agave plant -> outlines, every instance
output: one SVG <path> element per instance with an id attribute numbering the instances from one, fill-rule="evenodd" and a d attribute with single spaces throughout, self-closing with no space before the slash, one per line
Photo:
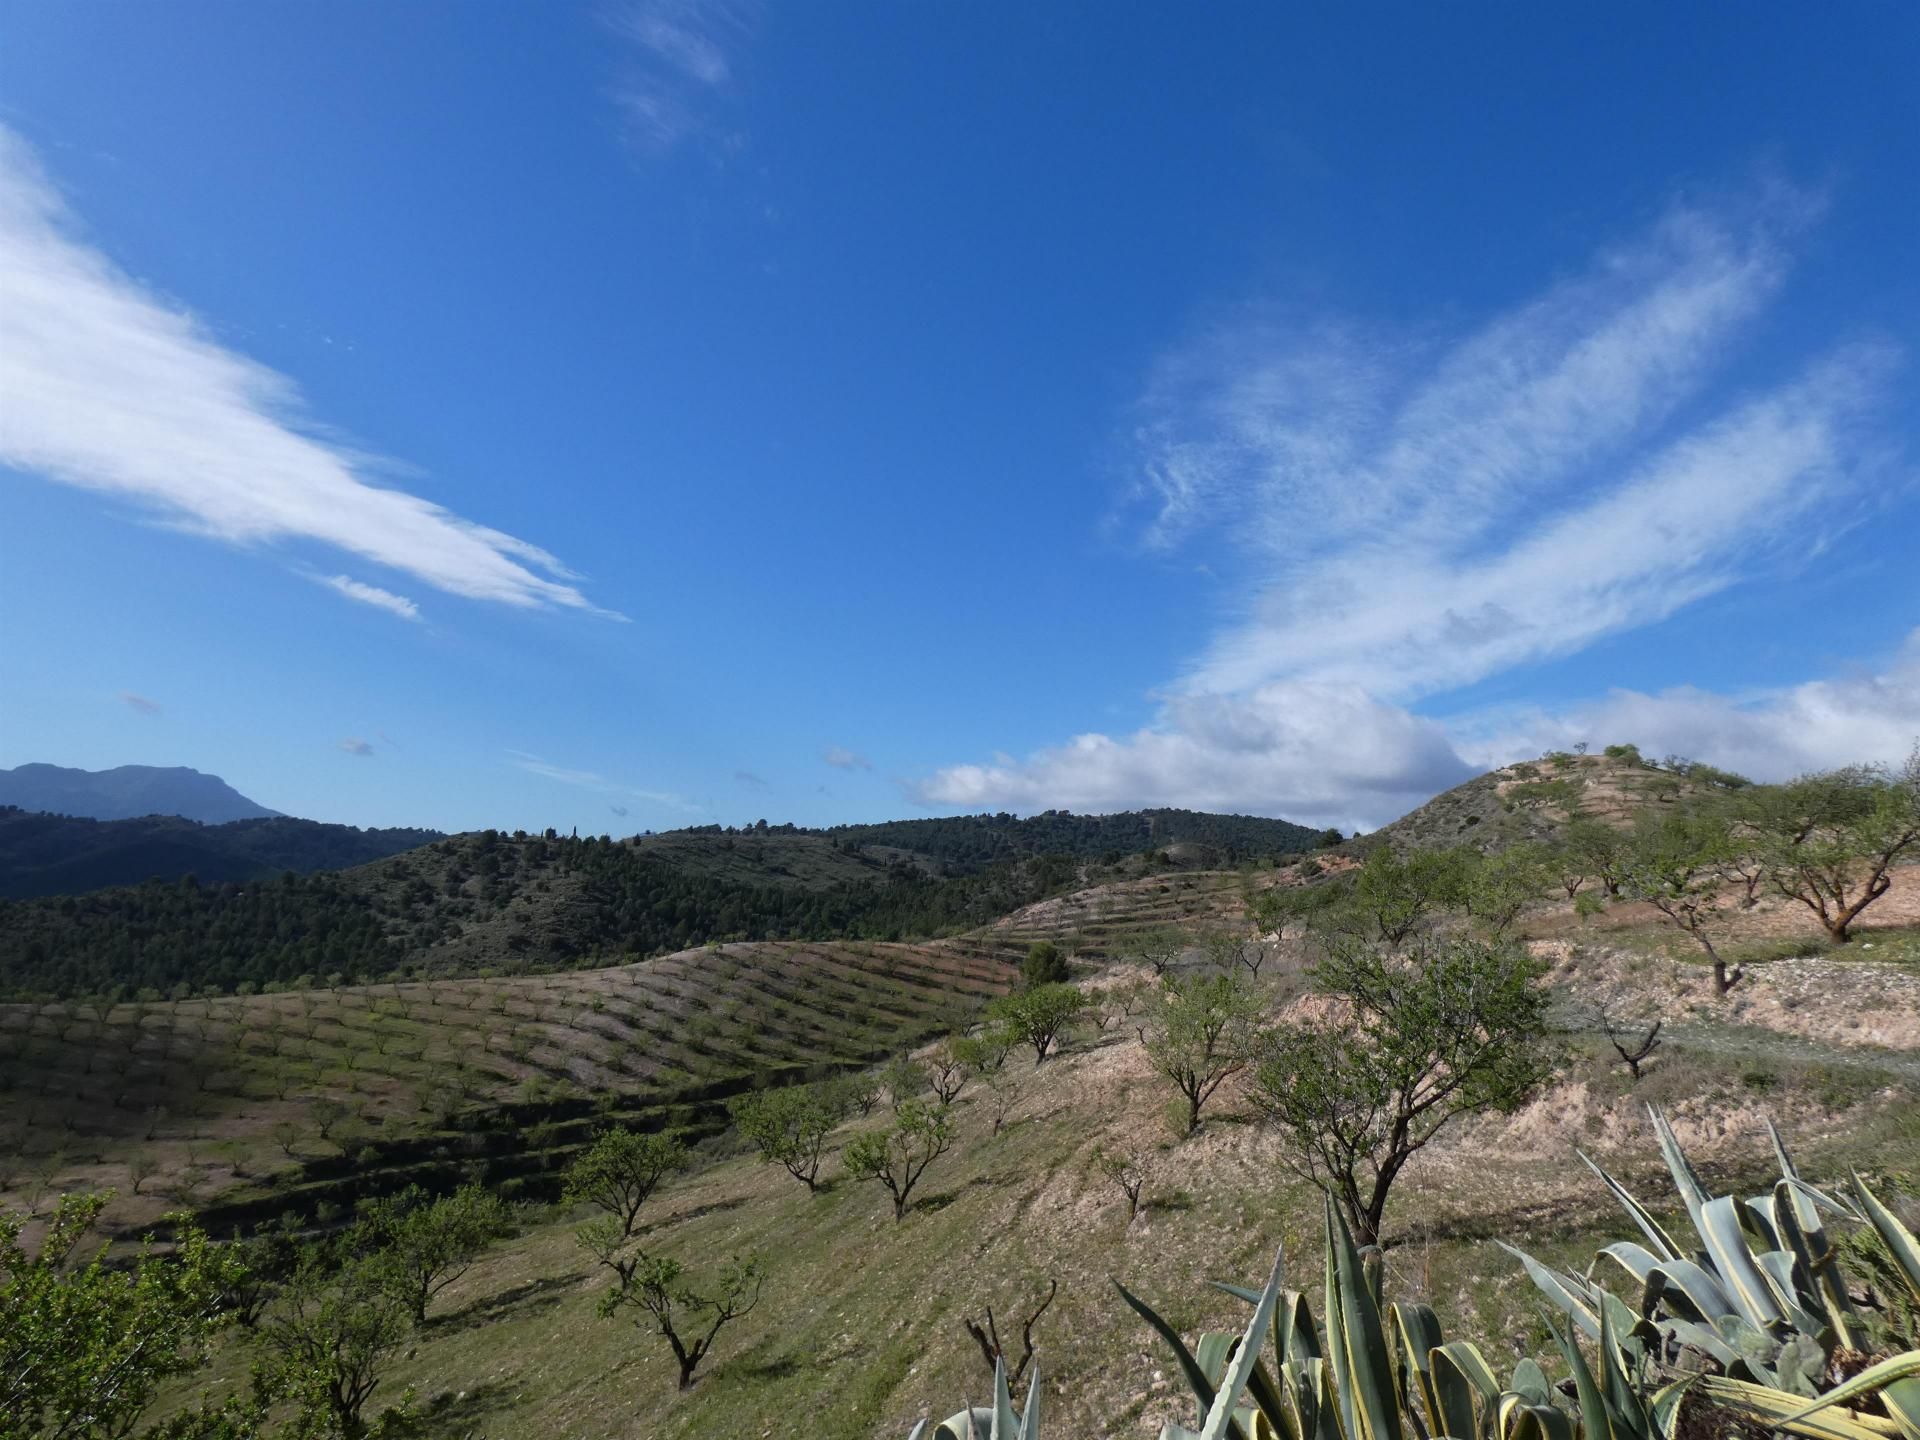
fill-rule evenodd
<path id="1" fill-rule="evenodd" d="M 1039 1386 L 1039 1366 L 1036 1362 L 1030 1379 L 1025 1410 L 1018 1413 L 1013 1409 L 1003 1361 L 996 1359 L 993 1386 L 993 1404 L 989 1407 L 969 1407 L 944 1420 L 928 1435 L 929 1420 L 921 1420 L 908 1435 L 907 1440 L 975 1440 L 1039 1440 L 1040 1397 Z"/>
<path id="2" fill-rule="evenodd" d="M 1660 1146 L 1697 1243 L 1686 1247 L 1632 1194 L 1585 1155 L 1581 1156 L 1636 1223 L 1647 1243 L 1620 1241 L 1599 1251 L 1638 1288 L 1638 1309 L 1631 1308 L 1589 1272 L 1578 1276 L 1554 1269 L 1507 1245 L 1536 1284 L 1591 1341 L 1621 1335 L 1663 1373 L 1681 1375 L 1705 1399 L 1772 1429 L 1819 1437 L 1899 1436 L 1920 1440 L 1920 1350 L 1862 1367 L 1869 1354 L 1895 1340 L 1883 1318 L 1859 1306 L 1821 1218 L 1827 1214 L 1871 1227 L 1889 1257 L 1882 1273 L 1906 1288 L 1908 1301 L 1920 1304 L 1920 1244 L 1856 1173 L 1846 1195 L 1816 1189 L 1802 1180 L 1775 1127 L 1767 1127 L 1781 1176 L 1767 1194 L 1744 1200 L 1709 1196 L 1662 1114 L 1649 1110 Z M 1883 1407 L 1885 1415 L 1853 1407 L 1863 1402 Z"/>
<path id="3" fill-rule="evenodd" d="M 1570 1332 L 1556 1334 L 1576 1391 L 1574 1411 L 1561 1410 L 1554 1388 L 1536 1362 L 1523 1359 L 1503 1386 L 1480 1350 L 1470 1342 L 1445 1340 L 1437 1315 L 1425 1304 L 1384 1304 L 1377 1252 L 1361 1252 L 1338 1209 L 1328 1203 L 1323 1326 L 1317 1323 L 1305 1294 L 1284 1289 L 1280 1259 L 1264 1291 L 1219 1287 L 1254 1304 L 1254 1314 L 1243 1336 L 1206 1334 L 1192 1351 L 1153 1309 L 1120 1286 L 1126 1302 L 1168 1341 L 1203 1409 L 1198 1430 L 1169 1424 L 1161 1440 L 1460 1440 L 1574 1440 L 1581 1436 L 1644 1440 L 1671 1435 L 1681 1387 L 1648 1393 L 1633 1345 L 1617 1342 L 1605 1325 L 1595 1373 Z M 1271 1339 L 1271 1366 L 1260 1354 Z"/>

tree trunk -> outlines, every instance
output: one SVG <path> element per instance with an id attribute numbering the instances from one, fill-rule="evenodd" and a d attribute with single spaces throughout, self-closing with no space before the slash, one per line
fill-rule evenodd
<path id="1" fill-rule="evenodd" d="M 906 1196 L 903 1194 L 894 1196 L 894 1218 L 897 1223 L 903 1220 L 907 1209 Z"/>
<path id="2" fill-rule="evenodd" d="M 699 1357 L 681 1358 L 678 1385 L 678 1389 L 683 1392 L 692 1388 L 694 1381 L 694 1372 Z"/>

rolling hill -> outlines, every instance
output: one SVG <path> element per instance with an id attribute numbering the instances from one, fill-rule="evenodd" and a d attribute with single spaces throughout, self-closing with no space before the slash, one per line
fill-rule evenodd
<path id="1" fill-rule="evenodd" d="M 874 827 L 875 840 L 782 826 L 666 832 L 622 839 L 486 831 L 449 838 L 342 871 L 213 882 L 205 874 L 77 895 L 0 902 L 0 994 L 27 996 L 221 992 L 313 981 L 540 972 L 619 963 L 717 941 L 926 939 L 972 929 L 1044 897 L 1103 880 L 1221 864 L 1257 841 L 1276 848 L 1316 834 L 1285 822 L 1164 812 L 1146 817 L 978 817 Z M 1117 848 L 1122 837 L 1165 837 L 1149 856 Z M 932 846 L 933 853 L 884 842 L 911 839 Z M 1042 851 L 1063 843 L 1080 853 Z"/>

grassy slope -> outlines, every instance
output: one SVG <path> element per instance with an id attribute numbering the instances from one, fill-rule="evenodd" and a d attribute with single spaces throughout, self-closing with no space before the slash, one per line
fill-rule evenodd
<path id="1" fill-rule="evenodd" d="M 739 1251 L 765 1254 L 771 1273 L 760 1308 L 725 1334 L 694 1392 L 678 1396 L 662 1341 L 594 1312 L 600 1284 L 571 1238 L 575 1217 L 554 1217 L 487 1257 L 439 1302 L 434 1321 L 388 1382 L 442 1405 L 427 1431 L 433 1436 L 760 1437 L 804 1417 L 808 1433 L 834 1437 L 901 1436 L 912 1419 L 982 1393 L 985 1376 L 960 1317 L 1020 1312 L 1056 1277 L 1062 1294 L 1038 1327 L 1052 1433 L 1149 1436 L 1187 1404 L 1167 1354 L 1106 1283 L 1119 1276 L 1188 1333 L 1234 1323 L 1241 1309 L 1205 1282 L 1255 1277 L 1283 1243 L 1297 1283 L 1315 1294 L 1320 1240 L 1318 1201 L 1280 1166 L 1272 1139 L 1245 1121 L 1232 1097 L 1194 1140 L 1172 1144 L 1157 1117 L 1165 1093 L 1131 1039 L 1084 1040 L 1040 1069 L 1014 1060 L 1018 1099 L 999 1137 L 976 1090 L 959 1101 L 960 1146 L 931 1169 L 919 1207 L 896 1227 L 876 1186 L 845 1181 L 814 1198 L 781 1172 L 740 1158 L 721 1161 L 657 1198 L 646 1243 L 693 1266 Z M 1549 906 L 1530 919 L 1558 987 L 1574 1001 L 1604 990 L 1657 998 L 1671 1018 L 1672 1040 L 1637 1087 L 1580 1035 L 1562 1084 L 1523 1114 L 1463 1129 L 1411 1168 L 1389 1214 L 1391 1295 L 1431 1300 L 1450 1329 L 1504 1356 L 1542 1348 L 1535 1294 L 1490 1239 L 1515 1239 L 1546 1259 L 1580 1263 L 1630 1229 L 1569 1152 L 1582 1145 L 1670 1215 L 1641 1106 L 1650 1099 L 1667 1108 L 1711 1187 L 1746 1191 L 1766 1175 L 1762 1116 L 1777 1116 L 1811 1177 L 1832 1180 L 1849 1164 L 1909 1176 L 1920 1157 L 1920 1127 L 1908 1102 L 1920 1024 L 1920 872 L 1908 870 L 1887 917 L 1908 927 L 1870 932 L 1876 949 L 1762 965 L 1732 1003 L 1714 1000 L 1701 968 L 1626 914 L 1613 930 L 1569 937 L 1564 914 Z M 1086 1168 L 1097 1144 L 1149 1156 L 1148 1209 L 1128 1228 L 1119 1196 Z M 1782 932 L 1810 951 L 1797 916 L 1772 910 L 1745 921 L 1755 953 Z"/>

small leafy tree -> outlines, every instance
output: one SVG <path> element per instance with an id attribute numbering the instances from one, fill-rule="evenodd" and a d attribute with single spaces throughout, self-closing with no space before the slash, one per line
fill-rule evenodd
<path id="1" fill-rule="evenodd" d="M 1127 1203 L 1127 1220 L 1129 1224 L 1136 1218 L 1140 1205 L 1140 1198 L 1148 1177 L 1146 1168 L 1134 1155 L 1123 1152 L 1110 1152 L 1098 1147 L 1092 1155 L 1092 1164 L 1095 1171 L 1121 1191 Z"/>
<path id="2" fill-rule="evenodd" d="M 1156 976 L 1161 975 L 1177 963 L 1187 947 L 1187 939 L 1179 930 L 1169 927 L 1151 927 L 1133 933 L 1117 947 L 1116 954 L 1122 961 L 1145 964 L 1151 968 Z"/>
<path id="3" fill-rule="evenodd" d="M 1717 994 L 1724 996 L 1745 976 L 1743 965 L 1729 966 L 1713 940 L 1719 917 L 1720 867 L 1734 844 L 1728 827 L 1718 816 L 1681 813 L 1655 814 L 1648 811 L 1637 820 L 1622 863 L 1621 886 L 1627 895 L 1652 906 L 1674 927 L 1695 940 L 1710 961 Z"/>
<path id="4" fill-rule="evenodd" d="M 1002 1024 L 1019 1042 L 1032 1046 L 1036 1056 L 1036 1067 L 1046 1059 L 1085 1006 L 1086 996 L 1070 984 L 1049 984 L 1014 993 L 994 1001 L 989 1008 L 989 1015 Z"/>
<path id="5" fill-rule="evenodd" d="M 923 1068 L 902 1054 L 890 1062 L 880 1071 L 880 1081 L 888 1096 L 889 1102 L 896 1110 L 903 1104 L 925 1093 L 928 1089 L 929 1077 Z"/>
<path id="6" fill-rule="evenodd" d="M 67 1195 L 58 1202 L 34 1251 L 21 1244 L 24 1216 L 0 1214 L 0 1434 L 21 1440 L 125 1435 L 133 1428 L 165 1379 L 199 1367 L 209 1340 L 226 1320 L 220 1298 L 237 1279 L 242 1261 L 183 1218 L 174 1252 L 164 1255 L 143 1248 L 130 1265 L 106 1266 L 104 1243 L 84 1260 L 78 1254 L 111 1194 Z"/>
<path id="7" fill-rule="evenodd" d="M 564 1194 L 569 1202 L 590 1202 L 620 1222 L 622 1239 L 631 1235 L 642 1207 L 666 1178 L 684 1168 L 688 1160 L 684 1144 L 675 1136 L 664 1134 L 639 1134 L 621 1126 L 603 1133 L 567 1172 Z"/>
<path id="8" fill-rule="evenodd" d="M 431 1199 L 417 1184 L 394 1196 L 376 1198 L 364 1205 L 356 1228 L 360 1245 L 378 1252 L 380 1268 L 388 1286 L 405 1301 L 414 1323 L 424 1325 L 432 1298 L 460 1277 L 494 1240 L 509 1232 L 511 1223 L 507 1206 L 497 1195 L 472 1183 L 443 1198 Z"/>
<path id="9" fill-rule="evenodd" d="M 1191 1135 L 1198 1127 L 1203 1106 L 1226 1081 L 1249 1064 L 1262 1007 L 1258 999 L 1233 972 L 1206 976 L 1164 977 L 1149 1005 L 1143 1036 L 1146 1052 L 1155 1069 L 1175 1086 L 1185 1103 L 1185 1134 Z"/>
<path id="10" fill-rule="evenodd" d="M 1401 955 L 1382 946 L 1349 942 L 1333 945 L 1311 971 L 1311 980 L 1339 1015 L 1321 1023 L 1285 1025 L 1271 1033 L 1254 1076 L 1255 1101 L 1285 1137 L 1288 1163 L 1339 1203 L 1362 1244 L 1378 1243 L 1390 1190 L 1407 1163 L 1447 1125 L 1462 1116 L 1491 1111 L 1510 1114 L 1532 1097 L 1552 1073 L 1545 994 L 1536 984 L 1543 968 L 1519 947 L 1476 939 L 1428 940 Z"/>
<path id="11" fill-rule="evenodd" d="M 974 1050 L 965 1037 L 950 1037 L 937 1043 L 929 1053 L 925 1061 L 931 1089 L 942 1105 L 950 1105 L 957 1099 L 973 1075 L 973 1068 L 968 1059 Z"/>
<path id="12" fill-rule="evenodd" d="M 1273 952 L 1259 937 L 1243 929 L 1229 928 L 1211 932 L 1203 939 L 1203 948 L 1211 967 L 1222 972 L 1244 970 L 1250 979 L 1257 980 L 1261 969 Z"/>
<path id="13" fill-rule="evenodd" d="M 1388 843 L 1375 846 L 1354 879 L 1344 908 L 1351 932 L 1392 945 L 1401 945 L 1422 928 L 1436 911 L 1463 906 L 1468 877 L 1478 856 L 1465 849 L 1417 850 L 1401 858 Z"/>
<path id="14" fill-rule="evenodd" d="M 1518 918 L 1524 907 L 1538 898 L 1553 878 L 1546 851 L 1538 845 L 1519 843 L 1463 863 L 1459 897 L 1460 906 L 1486 934 L 1496 937 L 1503 936 Z"/>
<path id="15" fill-rule="evenodd" d="M 1891 868 L 1907 853 L 1920 848 L 1920 749 L 1918 745 L 1898 773 L 1879 766 L 1858 766 L 1803 778 L 1780 788 L 1760 813 L 1767 878 L 1778 893 L 1807 907 L 1817 917 L 1835 944 L 1849 943 L 1853 922 L 1892 887 Z"/>
<path id="16" fill-rule="evenodd" d="M 972 1034 L 954 1037 L 951 1046 L 955 1058 L 975 1075 L 988 1075 L 1002 1069 L 1014 1039 L 1003 1025 L 991 1024 Z"/>
<path id="17" fill-rule="evenodd" d="M 1625 852 L 1625 838 L 1619 830 L 1589 816 L 1576 815 L 1561 832 L 1561 843 L 1564 855 L 1563 866 L 1577 868 L 1581 876 L 1596 879 L 1607 896 L 1618 897 Z"/>
<path id="18" fill-rule="evenodd" d="M 683 1265 L 672 1259 L 635 1250 L 631 1257 L 607 1259 L 617 1278 L 600 1304 L 600 1314 L 611 1317 L 627 1306 L 637 1311 L 633 1323 L 642 1328 L 654 1328 L 666 1339 L 679 1366 L 678 1388 L 684 1392 L 694 1385 L 695 1372 L 724 1327 L 750 1312 L 758 1301 L 764 1281 L 764 1268 L 758 1257 L 733 1257 L 723 1266 L 711 1287 L 697 1288 L 688 1280 Z"/>
<path id="19" fill-rule="evenodd" d="M 1070 979 L 1070 969 L 1066 957 L 1055 943 L 1049 940 L 1039 940 L 1031 945 L 1022 963 L 1022 983 L 1027 989 L 1043 985 L 1064 983 Z"/>
<path id="20" fill-rule="evenodd" d="M 945 1109 L 915 1099 L 898 1108 L 893 1125 L 886 1130 L 860 1135 L 847 1146 L 844 1159 L 849 1173 L 856 1178 L 879 1180 L 892 1198 L 896 1223 L 905 1217 L 911 1193 L 931 1163 L 950 1148 L 955 1137 L 949 1112 Z"/>
<path id="21" fill-rule="evenodd" d="M 748 1092 L 729 1101 L 730 1112 L 743 1137 L 755 1146 L 764 1162 L 780 1164 L 812 1193 L 819 1189 L 818 1176 L 826 1140 L 847 1112 L 840 1108 L 832 1091 L 819 1086 L 793 1086 L 780 1089 Z"/>
<path id="22" fill-rule="evenodd" d="M 380 1383 L 380 1374 L 413 1330 L 407 1300 L 392 1287 L 376 1258 L 353 1260 L 338 1271 L 318 1249 L 310 1249 L 302 1258 L 258 1331 L 277 1385 L 297 1397 L 308 1424 L 325 1423 L 343 1440 L 363 1440 L 370 1430 L 362 1412 Z"/>

